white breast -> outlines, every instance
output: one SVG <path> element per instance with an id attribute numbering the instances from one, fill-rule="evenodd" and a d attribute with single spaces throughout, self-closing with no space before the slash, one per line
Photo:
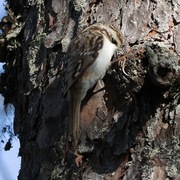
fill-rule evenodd
<path id="1" fill-rule="evenodd" d="M 82 80 L 83 88 L 84 89 L 80 90 L 86 92 L 96 84 L 99 79 L 102 79 L 110 65 L 110 62 L 113 55 L 117 48 L 118 47 L 113 44 L 104 36 L 104 38 L 103 45 L 101 50 L 99 50 L 99 54 L 97 58 L 93 64 L 89 67 L 88 67 L 84 73 L 84 76 Z"/>
<path id="2" fill-rule="evenodd" d="M 117 48 L 114 44 L 112 44 L 104 35 L 104 40 L 102 49 L 99 52 L 99 54 L 96 60 L 91 66 L 92 70 L 93 68 L 99 78 L 101 78 L 105 75 L 106 71 L 110 65 L 110 62 L 113 55 Z"/>

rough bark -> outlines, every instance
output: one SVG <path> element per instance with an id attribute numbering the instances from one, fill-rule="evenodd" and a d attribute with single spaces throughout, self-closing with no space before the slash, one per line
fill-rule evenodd
<path id="1" fill-rule="evenodd" d="M 109 1 L 97 0 L 53 0 L 49 1 L 37 0 L 20 1 L 8 0 L 7 15 L 1 22 L 2 35 L 0 39 L 0 59 L 6 61 L 6 69 L 1 78 L 1 91 L 5 97 L 5 103 L 13 103 L 15 107 L 15 133 L 19 135 L 21 145 L 19 154 L 22 158 L 21 167 L 19 178 L 23 180 L 30 179 L 104 179 L 109 180 L 124 179 L 179 179 L 180 169 L 180 58 L 180 5 L 178 0 L 171 1 L 149 0 L 144 1 L 138 0 L 134 1 L 114 0 Z M 124 36 L 125 48 L 127 53 L 121 58 L 126 59 L 126 66 L 125 70 L 128 76 L 123 73 L 118 63 L 114 63 L 104 78 L 95 88 L 102 87 L 106 88 L 92 96 L 92 91 L 87 97 L 81 112 L 81 131 L 79 151 L 83 156 L 83 162 L 79 168 L 75 163 L 75 154 L 69 154 L 65 165 L 63 160 L 65 149 L 64 150 L 68 104 L 62 97 L 63 81 L 63 59 L 70 41 L 78 32 L 94 22 L 114 22 L 121 30 Z"/>

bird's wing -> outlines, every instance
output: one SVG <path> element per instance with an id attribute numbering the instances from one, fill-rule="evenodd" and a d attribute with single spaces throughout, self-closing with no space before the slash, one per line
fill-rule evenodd
<path id="1" fill-rule="evenodd" d="M 64 80 L 65 84 L 65 89 L 64 94 L 66 94 L 68 90 L 75 82 L 79 77 L 86 69 L 89 66 L 95 61 L 99 53 L 99 50 L 102 48 L 103 44 L 103 35 L 100 33 L 99 32 L 83 31 L 83 32 L 74 38 L 71 43 L 67 52 L 67 54 L 65 62 L 65 66 L 66 68 Z"/>

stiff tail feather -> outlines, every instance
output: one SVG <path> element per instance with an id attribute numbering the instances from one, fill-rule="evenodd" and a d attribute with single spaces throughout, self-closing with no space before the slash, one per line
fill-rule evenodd
<path id="1" fill-rule="evenodd" d="M 73 95 L 76 97 L 72 97 L 70 103 L 69 101 L 69 106 L 68 123 L 68 128 L 67 139 L 68 149 L 74 151 L 77 149 L 78 141 L 79 132 L 80 120 L 80 104 L 81 106 L 80 96 L 79 98 L 77 93 L 76 95 Z"/>

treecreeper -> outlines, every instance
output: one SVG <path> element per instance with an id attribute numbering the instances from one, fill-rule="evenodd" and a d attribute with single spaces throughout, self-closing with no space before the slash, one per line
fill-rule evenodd
<path id="1" fill-rule="evenodd" d="M 96 23 L 91 25 L 78 34 L 71 42 L 67 51 L 67 54 L 65 58 L 65 73 L 64 80 L 65 88 L 64 93 L 67 98 L 69 103 L 68 124 L 67 132 L 66 149 L 69 148 L 73 151 L 77 150 L 78 140 L 80 125 L 80 118 L 81 102 L 86 97 L 87 91 L 93 87 L 98 81 L 103 78 L 106 72 L 111 64 L 112 57 L 117 50 L 122 51 L 123 38 L 122 34 L 119 29 L 115 26 L 111 24 L 107 23 Z"/>

